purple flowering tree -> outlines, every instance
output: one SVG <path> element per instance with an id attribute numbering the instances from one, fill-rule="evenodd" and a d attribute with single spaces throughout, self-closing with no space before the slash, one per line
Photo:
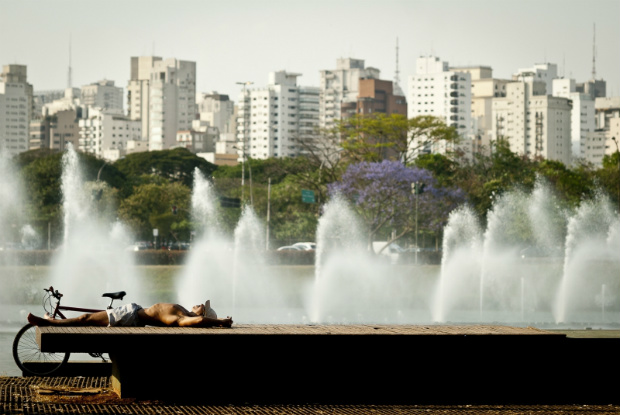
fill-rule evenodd
<path id="1" fill-rule="evenodd" d="M 415 216 L 416 196 L 418 205 L 418 230 L 440 234 L 447 221 L 450 211 L 465 201 L 465 193 L 460 189 L 451 189 L 440 187 L 430 171 L 416 167 L 412 168 L 404 166 L 401 162 L 385 160 L 381 162 L 362 162 L 349 165 L 339 182 L 334 182 L 328 186 L 329 194 L 340 193 L 352 202 L 367 226 L 369 247 L 377 234 L 390 229 L 395 231 L 388 241 L 393 242 L 415 231 Z M 416 182 L 425 184 L 422 193 L 413 194 L 411 185 Z"/>

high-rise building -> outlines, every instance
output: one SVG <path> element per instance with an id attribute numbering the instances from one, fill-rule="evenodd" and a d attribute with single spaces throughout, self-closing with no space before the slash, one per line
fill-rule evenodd
<path id="1" fill-rule="evenodd" d="M 472 131 L 474 136 L 472 151 L 479 153 L 489 154 L 491 144 L 492 130 L 492 102 L 493 98 L 505 97 L 506 93 L 506 84 L 512 81 L 505 79 L 492 78 L 492 68 L 488 66 L 459 66 L 449 68 L 457 72 L 466 72 L 470 74 L 471 78 L 471 113 Z"/>
<path id="2" fill-rule="evenodd" d="M 461 139 L 460 144 L 449 143 L 442 141 L 422 146 L 421 140 L 426 140 L 426 137 L 420 137 L 412 141 L 412 156 L 416 157 L 419 153 L 440 153 L 455 152 L 460 153 L 467 158 L 471 156 L 473 139 L 471 117 L 471 75 L 466 70 L 462 72 L 450 69 L 447 61 L 442 61 L 437 57 L 433 56 L 423 57 L 416 59 L 416 74 L 409 77 L 408 93 L 407 97 L 409 118 L 420 116 L 433 116 L 443 119 L 447 125 L 455 128 Z"/>
<path id="3" fill-rule="evenodd" d="M 133 120 L 115 110 L 107 110 L 90 107 L 88 110 L 88 115 L 79 121 L 79 150 L 90 153 L 110 161 L 114 161 L 124 156 L 127 152 L 128 142 L 140 141 L 141 135 L 141 124 L 140 120 Z"/>
<path id="4" fill-rule="evenodd" d="M 30 124 L 30 149 L 54 149 L 63 151 L 70 142 L 77 150 L 79 143 L 79 118 L 82 112 L 81 109 L 65 109 L 54 112 L 53 115 L 47 115 L 41 118 L 33 119 Z"/>
<path id="5" fill-rule="evenodd" d="M 359 84 L 359 80 L 363 78 L 368 79 L 379 79 L 380 73 L 378 69 L 370 67 L 365 68 L 364 60 L 348 58 L 342 58 L 337 60 L 337 66 L 335 70 L 320 70 L 319 123 L 320 128 L 330 128 L 334 126 L 336 121 L 340 120 L 342 116 L 341 108 L 343 103 L 353 103 L 357 102 Z"/>
<path id="6" fill-rule="evenodd" d="M 293 157 L 304 153 L 302 142 L 312 136 L 318 126 L 319 108 L 319 88 L 298 86 L 297 79 L 301 74 L 279 71 L 270 73 L 268 87 L 257 89 L 244 89 L 239 100 L 237 115 L 237 147 L 240 160 L 250 157 L 260 159 L 265 159 L 271 157 Z"/>
<path id="7" fill-rule="evenodd" d="M 215 91 L 202 94 L 200 101 L 198 103 L 198 111 L 200 121 L 205 121 L 210 126 L 218 129 L 221 134 L 226 134 L 234 132 L 235 127 L 234 112 L 234 102 L 230 100 L 228 95 L 220 94 Z"/>
<path id="8" fill-rule="evenodd" d="M 58 90 L 34 91 L 33 96 L 33 113 L 32 118 L 43 118 L 43 107 L 48 104 L 54 101 L 62 99 L 65 95 L 65 89 L 60 89 Z"/>
<path id="9" fill-rule="evenodd" d="M 0 153 L 7 154 L 10 156 L 29 150 L 29 125 L 32 113 L 33 99 L 33 86 L 27 83 L 27 69 L 25 65 L 5 65 L 0 76 Z"/>
<path id="10" fill-rule="evenodd" d="M 588 95 L 593 101 L 597 98 L 601 98 L 606 97 L 606 81 L 601 79 L 597 80 L 596 79 L 592 79 L 581 83 L 576 83 L 576 92 L 582 93 Z"/>
<path id="11" fill-rule="evenodd" d="M 358 97 L 356 102 L 343 103 L 341 106 L 342 118 L 348 118 L 356 114 L 362 116 L 366 116 L 371 117 L 377 114 L 384 114 L 386 115 L 399 114 L 407 118 L 407 103 L 404 95 L 395 95 L 394 84 L 392 81 L 374 79 L 365 79 L 363 78 L 359 80 Z M 397 158 L 399 154 L 392 148 L 383 147 L 378 149 L 380 157 L 385 159 L 392 158 Z"/>
<path id="12" fill-rule="evenodd" d="M 618 150 L 620 143 L 620 97 L 602 97 L 595 100 L 596 123 L 596 127 L 594 131 L 588 133 L 586 137 L 581 143 L 581 148 L 580 157 L 596 167 L 602 167 L 602 160 L 605 155 L 611 155 Z"/>
<path id="13" fill-rule="evenodd" d="M 542 64 L 536 64 L 530 68 L 523 68 L 518 70 L 517 73 L 513 74 L 512 79 L 516 81 L 532 82 L 536 81 L 544 83 L 544 94 L 551 95 L 553 86 L 552 84 L 554 79 L 558 78 L 557 65 L 552 63 L 544 63 Z"/>
<path id="14" fill-rule="evenodd" d="M 83 105 L 105 109 L 115 109 L 122 113 L 123 111 L 123 88 L 114 86 L 114 81 L 108 80 L 101 80 L 81 87 L 81 101 Z"/>
<path id="15" fill-rule="evenodd" d="M 572 153 L 573 157 L 581 157 L 581 151 L 589 133 L 595 131 L 595 110 L 594 99 L 588 94 L 577 92 L 574 79 L 562 78 L 557 78 L 553 80 L 553 86 L 552 95 L 569 99 L 572 101 L 571 120 L 571 131 Z"/>
<path id="16" fill-rule="evenodd" d="M 41 117 L 50 116 L 55 114 L 60 111 L 74 110 L 80 114 L 81 114 L 83 108 L 80 97 L 81 93 L 79 88 L 66 88 L 62 97 L 54 100 L 43 105 L 41 111 Z"/>
<path id="17" fill-rule="evenodd" d="M 531 78 L 526 80 L 512 82 L 506 85 L 506 97 L 493 99 L 493 140 L 507 140 L 512 151 L 518 154 L 533 158 L 541 158 L 559 161 L 567 165 L 571 164 L 571 119 L 572 101 L 566 98 L 556 97 L 546 94 L 546 81 L 536 81 Z"/>
<path id="18" fill-rule="evenodd" d="M 142 57 L 131 57 L 131 65 L 130 78 L 127 88 L 127 114 L 133 120 L 141 120 L 141 130 L 143 139 L 147 141 L 149 136 L 150 114 L 150 92 L 151 74 L 155 63 L 161 61 L 162 57 L 150 56 Z"/>

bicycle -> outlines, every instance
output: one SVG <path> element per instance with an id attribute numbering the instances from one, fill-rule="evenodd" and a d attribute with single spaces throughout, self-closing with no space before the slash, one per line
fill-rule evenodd
<path id="1" fill-rule="evenodd" d="M 69 359 L 71 353 L 55 353 L 41 352 L 38 345 L 36 327 L 32 324 L 28 323 L 18 331 L 14 340 L 12 349 L 14 359 L 18 367 L 25 373 L 36 376 L 44 376 L 49 375 L 61 368 Z M 56 290 L 51 286 L 44 289 L 43 308 L 51 319 L 59 318 L 64 319 L 68 318 L 61 311 L 72 311 L 86 313 L 100 312 L 104 310 L 65 306 L 60 304 L 63 294 Z M 114 300 L 122 300 L 126 294 L 125 290 L 119 292 L 105 293 L 101 296 L 110 298 L 110 303 L 106 309 L 111 309 Z M 105 362 L 108 362 L 103 353 L 88 353 L 91 357 L 100 358 Z M 52 304 L 53 298 L 56 300 L 56 305 Z"/>

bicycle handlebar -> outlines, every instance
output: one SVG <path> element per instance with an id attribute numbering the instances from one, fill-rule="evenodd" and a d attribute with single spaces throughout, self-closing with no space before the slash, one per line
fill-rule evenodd
<path id="1" fill-rule="evenodd" d="M 45 289 L 43 290 L 49 293 L 54 297 L 59 300 L 60 300 L 63 295 L 62 293 L 58 292 L 58 290 L 54 290 L 53 286 L 50 286 L 49 289 Z"/>

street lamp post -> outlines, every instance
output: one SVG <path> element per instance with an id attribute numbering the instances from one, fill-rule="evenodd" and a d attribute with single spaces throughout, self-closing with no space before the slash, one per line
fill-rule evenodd
<path id="1" fill-rule="evenodd" d="M 618 208 L 620 213 L 620 151 L 618 143 L 618 141 L 615 136 L 611 138 L 613 139 L 612 140 L 616 146 L 616 151 L 618 154 L 618 175 L 619 173 L 618 182 Z"/>
<path id="2" fill-rule="evenodd" d="M 248 129 L 247 120 L 247 112 L 250 105 L 246 105 L 246 86 L 253 84 L 253 82 L 249 81 L 243 82 L 236 82 L 237 85 L 243 85 L 243 129 L 242 154 L 242 176 L 241 180 L 242 194 L 242 204 L 244 201 L 244 197 L 245 175 L 245 159 L 246 155 L 245 151 L 246 143 L 246 137 Z"/>

